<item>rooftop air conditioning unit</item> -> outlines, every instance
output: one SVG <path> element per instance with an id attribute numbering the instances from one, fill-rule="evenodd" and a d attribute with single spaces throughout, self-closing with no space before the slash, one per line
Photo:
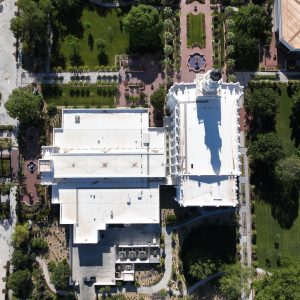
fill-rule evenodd
<path id="1" fill-rule="evenodd" d="M 134 251 L 130 251 L 129 254 L 129 259 L 132 260 L 136 260 L 136 252 Z"/>
<path id="2" fill-rule="evenodd" d="M 126 265 L 125 268 L 127 271 L 131 271 L 132 269 L 132 265 Z"/>
<path id="3" fill-rule="evenodd" d="M 121 260 L 125 260 L 126 258 L 126 252 L 122 251 L 120 251 L 119 254 L 119 259 Z"/>
<path id="4" fill-rule="evenodd" d="M 147 255 L 145 251 L 139 251 L 139 259 L 143 260 L 147 259 Z"/>

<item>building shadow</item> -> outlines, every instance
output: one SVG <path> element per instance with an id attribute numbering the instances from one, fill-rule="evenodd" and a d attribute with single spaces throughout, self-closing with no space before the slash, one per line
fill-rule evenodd
<path id="1" fill-rule="evenodd" d="M 111 252 L 109 247 L 100 246 L 99 243 L 97 244 L 79 244 L 78 247 L 79 260 L 80 266 L 103 266 L 103 253 L 107 253 Z"/>
<path id="2" fill-rule="evenodd" d="M 222 140 L 220 136 L 219 129 L 220 124 L 221 126 L 221 111 L 220 104 L 221 106 L 220 98 L 218 97 L 212 100 L 208 100 L 200 98 L 197 101 L 197 116 L 199 124 L 203 123 L 205 132 L 204 142 L 207 148 L 209 149 L 211 157 L 210 161 L 215 174 L 219 174 L 221 167 L 220 153 L 222 146 Z"/>

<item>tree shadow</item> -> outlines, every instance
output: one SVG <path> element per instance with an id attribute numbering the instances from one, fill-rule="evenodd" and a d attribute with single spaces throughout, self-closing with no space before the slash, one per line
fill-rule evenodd
<path id="1" fill-rule="evenodd" d="M 76 66 L 76 67 L 84 65 L 84 62 L 81 56 L 76 52 L 70 55 L 70 63 L 72 66 Z"/>
<path id="2" fill-rule="evenodd" d="M 92 51 L 94 46 L 94 39 L 91 33 L 89 33 L 88 38 L 88 44 L 90 51 Z"/>
<path id="3" fill-rule="evenodd" d="M 300 107 L 300 103 L 296 106 L 299 106 L 299 107 L 297 107 L 293 108 L 293 111 L 289 118 L 290 119 L 290 123 L 289 125 L 291 129 L 291 140 L 293 140 L 296 148 L 300 145 Z"/>
<path id="4" fill-rule="evenodd" d="M 271 211 L 273 218 L 277 221 L 281 228 L 286 229 L 290 229 L 293 225 L 298 216 L 299 200 L 299 193 L 298 189 L 294 185 L 288 188 L 285 183 L 282 182 L 274 177 L 274 167 L 267 167 L 262 165 L 253 167 L 254 173 L 251 177 L 251 184 L 254 184 L 256 186 L 258 195 L 261 200 L 267 203 L 271 206 Z"/>
<path id="5" fill-rule="evenodd" d="M 103 51 L 100 51 L 97 57 L 99 62 L 99 65 L 106 65 L 104 66 L 108 65 L 108 58 L 107 54 Z"/>

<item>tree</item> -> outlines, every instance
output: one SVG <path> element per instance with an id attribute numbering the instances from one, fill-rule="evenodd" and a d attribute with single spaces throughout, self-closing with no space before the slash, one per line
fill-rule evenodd
<path id="1" fill-rule="evenodd" d="M 29 259 L 28 255 L 23 253 L 21 250 L 17 249 L 15 250 L 14 251 L 12 255 L 11 262 L 11 263 L 14 267 L 17 270 L 21 269 L 25 269 L 27 268 L 29 263 Z"/>
<path id="2" fill-rule="evenodd" d="M 164 35 L 165 42 L 168 43 L 172 41 L 174 37 L 173 34 L 169 32 L 165 32 Z"/>
<path id="3" fill-rule="evenodd" d="M 51 281 L 57 289 L 61 290 L 65 290 L 68 286 L 69 282 L 69 278 L 71 275 L 71 270 L 66 260 L 59 262 L 54 265 L 52 270 L 51 277 Z"/>
<path id="4" fill-rule="evenodd" d="M 248 149 L 248 152 L 254 165 L 261 165 L 269 167 L 274 165 L 275 162 L 284 156 L 284 153 L 282 145 L 278 137 L 275 133 L 272 132 L 264 134 L 258 134 L 257 139 L 251 142 Z"/>
<path id="5" fill-rule="evenodd" d="M 235 64 L 235 60 L 231 58 L 227 59 L 227 63 L 226 61 L 227 66 L 230 71 L 234 69 Z"/>
<path id="6" fill-rule="evenodd" d="M 154 91 L 150 97 L 150 99 L 151 105 L 155 108 L 153 109 L 161 111 L 163 110 L 166 96 L 166 92 L 165 87 L 161 85 L 156 91 Z"/>
<path id="7" fill-rule="evenodd" d="M 241 6 L 238 11 L 238 12 L 234 14 L 234 26 L 236 31 L 242 35 L 246 35 L 250 37 L 256 38 L 257 40 L 261 39 L 263 40 L 266 36 L 266 31 L 270 25 L 269 23 L 270 19 L 263 6 L 255 5 L 251 3 L 250 4 Z"/>
<path id="8" fill-rule="evenodd" d="M 172 46 L 168 45 L 167 44 L 164 48 L 164 52 L 166 56 L 170 56 L 173 52 L 173 50 Z"/>
<path id="9" fill-rule="evenodd" d="M 299 187 L 300 183 L 300 159 L 297 155 L 292 155 L 292 156 L 279 160 L 277 164 L 275 169 L 276 177 L 283 182 L 285 186 L 295 186 Z"/>
<path id="10" fill-rule="evenodd" d="M 106 45 L 106 41 L 102 39 L 101 40 L 100 38 L 96 40 L 96 45 L 97 49 L 101 52 L 104 51 Z"/>
<path id="11" fill-rule="evenodd" d="M 202 280 L 202 279 L 206 278 L 216 272 L 218 271 L 216 263 L 215 263 L 212 259 L 205 255 L 202 255 L 198 260 L 189 266 L 189 272 L 188 270 L 189 275 L 198 280 Z"/>
<path id="12" fill-rule="evenodd" d="M 239 299 L 243 291 L 246 295 L 248 298 L 250 291 L 250 286 L 249 284 L 253 277 L 254 273 L 252 269 L 243 265 L 239 263 L 225 265 L 222 270 L 224 274 L 220 280 L 220 289 L 227 299 Z"/>
<path id="13" fill-rule="evenodd" d="M 14 89 L 6 102 L 5 107 L 9 114 L 12 118 L 16 118 L 22 123 L 30 122 L 34 120 L 39 119 L 42 111 L 43 106 L 43 102 L 41 97 L 38 93 L 37 95 L 23 89 Z"/>
<path id="14" fill-rule="evenodd" d="M 271 88 L 254 88 L 254 91 L 247 90 L 245 97 L 245 107 L 248 112 L 251 116 L 253 120 L 252 124 L 256 125 L 259 127 L 263 127 L 273 128 L 274 124 L 275 117 L 278 110 L 278 105 L 276 101 L 276 95 L 275 91 Z"/>
<path id="15" fill-rule="evenodd" d="M 292 113 L 290 117 L 290 126 L 292 129 L 292 138 L 293 138 L 295 142 L 295 146 L 298 147 L 300 143 L 300 92 L 295 92 L 297 93 L 293 96 L 293 100 Z"/>
<path id="16" fill-rule="evenodd" d="M 7 287 L 13 291 L 14 296 L 21 298 L 27 299 L 31 286 L 31 275 L 30 270 L 27 269 L 23 270 L 19 270 L 9 275 L 7 286 Z"/>
<path id="17" fill-rule="evenodd" d="M 47 241 L 41 238 L 35 238 L 31 240 L 31 246 L 33 251 L 36 252 L 42 252 L 42 253 L 47 251 L 48 249 L 48 245 Z"/>
<path id="18" fill-rule="evenodd" d="M 158 10 L 151 6 L 142 4 L 132 8 L 124 20 L 125 30 L 129 33 L 130 43 L 130 47 L 135 51 L 146 51 L 151 49 L 151 51 L 156 50 L 161 47 L 161 40 L 162 22 Z"/>
<path id="19" fill-rule="evenodd" d="M 25 224 L 17 224 L 15 228 L 15 231 L 12 236 L 12 241 L 15 248 L 21 248 L 19 247 L 23 245 L 21 244 L 27 243 L 29 240 L 30 235 L 29 231 L 29 227 L 28 223 L 23 223 Z"/>
<path id="20" fill-rule="evenodd" d="M 255 299 L 260 300 L 283 299 L 300 299 L 300 284 L 299 286 L 300 278 L 300 263 L 296 260 L 292 260 L 294 261 L 283 259 L 281 268 L 276 269 L 272 271 L 272 274 L 267 274 L 254 282 L 255 292 Z"/>
<path id="21" fill-rule="evenodd" d="M 72 52 L 72 55 L 78 55 L 78 49 L 80 45 L 80 43 L 79 39 L 75 36 L 70 34 L 70 36 L 69 34 L 66 38 L 67 47 L 68 46 Z"/>
<path id="22" fill-rule="evenodd" d="M 49 116 L 53 116 L 56 115 L 58 110 L 56 105 L 51 103 L 49 105 L 48 103 L 47 110 Z"/>

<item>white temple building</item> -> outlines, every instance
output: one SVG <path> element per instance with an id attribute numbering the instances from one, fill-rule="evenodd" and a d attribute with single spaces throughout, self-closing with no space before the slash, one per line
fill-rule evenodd
<path id="1" fill-rule="evenodd" d="M 238 102 L 243 96 L 243 89 L 239 83 L 223 83 L 219 71 L 210 71 L 205 74 L 198 74 L 193 83 L 182 83 L 173 85 L 168 93 L 166 106 L 169 116 L 165 118 L 166 136 L 167 180 L 169 184 L 177 185 L 177 193 L 176 200 L 183 206 L 237 206 L 237 178 L 240 174 L 239 165 L 239 139 Z"/>
<path id="2" fill-rule="evenodd" d="M 162 184 L 175 185 L 177 193 L 176 200 L 182 206 L 211 207 L 228 206 L 234 207 L 237 203 L 237 179 L 240 174 L 239 167 L 239 147 L 238 102 L 243 98 L 243 88 L 237 83 L 222 83 L 220 71 L 210 71 L 203 75 L 197 75 L 195 82 L 175 84 L 169 91 L 166 101 L 166 108 L 168 115 L 165 119 L 165 126 L 161 128 L 150 128 L 148 109 L 62 109 L 62 126 L 53 130 L 53 145 L 42 147 L 42 157 L 39 161 L 39 171 L 42 177 L 41 184 L 52 186 L 52 203 L 60 206 L 60 223 L 71 225 L 70 250 L 71 248 L 73 280 L 81 283 L 83 278 L 93 275 L 96 279 L 95 285 L 115 285 L 117 280 L 134 281 L 135 264 L 156 264 L 160 262 L 160 208 L 159 189 Z"/>

